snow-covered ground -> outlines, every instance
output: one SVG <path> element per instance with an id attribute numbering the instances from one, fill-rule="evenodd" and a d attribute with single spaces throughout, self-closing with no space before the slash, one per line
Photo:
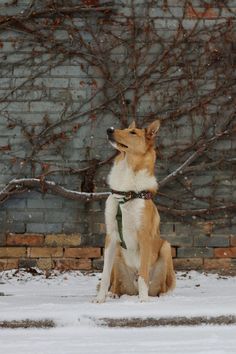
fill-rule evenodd
<path id="1" fill-rule="evenodd" d="M 21 272 L 14 275 L 14 271 L 0 272 L 0 317 L 0 321 L 25 320 L 25 319 L 38 320 L 47 319 L 52 320 L 56 323 L 56 328 L 40 329 L 0 329 L 0 353 L 15 354 L 61 354 L 130 353 L 209 353 L 215 354 L 226 353 L 236 353 L 236 325 L 223 326 L 208 325 L 196 326 L 128 328 L 110 328 L 101 326 L 100 318 L 157 318 L 205 316 L 236 315 L 236 277 L 223 277 L 211 274 L 206 275 L 192 271 L 188 273 L 179 272 L 177 276 L 177 287 L 173 293 L 157 298 L 153 298 L 147 303 L 139 303 L 137 297 L 124 296 L 119 299 L 108 299 L 105 304 L 95 304 L 91 302 L 95 295 L 99 275 L 83 275 L 78 272 L 60 274 L 47 278 L 43 275 L 34 276 L 29 273 Z"/>

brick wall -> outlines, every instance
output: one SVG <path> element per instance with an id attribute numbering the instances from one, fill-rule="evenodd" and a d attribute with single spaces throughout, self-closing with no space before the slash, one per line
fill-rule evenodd
<path id="1" fill-rule="evenodd" d="M 9 233 L 7 236 L 6 247 L 0 247 L 0 265 L 1 269 L 8 269 L 21 267 L 25 268 L 36 267 L 46 270 L 54 268 L 61 270 L 70 269 L 91 270 L 97 262 L 95 261 L 101 257 L 101 248 L 97 247 L 80 247 L 81 243 L 81 236 L 78 234 L 67 235 L 69 234 L 50 234 L 46 235 L 40 234 L 17 234 Z"/>
<path id="2" fill-rule="evenodd" d="M 5 270 L 15 268 L 26 268 L 37 267 L 44 270 L 55 269 L 64 270 L 68 269 L 79 270 L 101 270 L 103 263 L 103 246 L 95 246 L 92 241 L 89 246 L 87 240 L 83 247 L 81 234 L 54 234 L 8 233 L 6 237 L 6 245 L 0 248 L 0 269 Z M 210 237 L 196 235 L 193 238 L 185 236 L 168 235 L 162 233 L 162 237 L 170 241 L 172 245 L 172 256 L 174 260 L 175 269 L 184 269 L 189 270 L 193 269 L 200 270 L 205 270 L 234 271 L 236 263 L 236 245 L 235 236 L 231 236 L 227 235 L 223 236 L 215 235 Z"/>
<path id="3" fill-rule="evenodd" d="M 0 129 L 0 190 L 11 179 L 17 177 L 28 177 L 34 175 L 29 167 L 24 165 L 32 148 L 31 144 L 22 133 L 22 128 L 13 122 L 21 122 L 26 126 L 39 132 L 45 122 L 45 117 L 49 117 L 50 123 L 56 123 L 68 108 L 73 112 L 90 98 L 95 88 L 103 87 L 103 80 L 95 67 L 88 67 L 87 72 L 81 69 L 81 62 L 75 57 L 69 57 L 61 62 L 59 58 L 46 53 L 30 58 L 32 42 L 21 45 L 22 34 L 20 30 L 14 31 L 7 28 L 0 31 L 0 54 L 2 63 L 0 81 L 0 108 L 1 112 Z M 74 201 L 36 191 L 29 191 L 11 198 L 1 205 L 0 214 L 0 269 L 36 266 L 43 269 L 101 269 L 105 234 L 103 201 L 89 202 Z M 225 219 L 223 214 L 211 218 L 212 226 L 209 231 L 209 219 L 194 217 L 184 218 L 161 213 L 161 235 L 171 242 L 175 267 L 191 269 L 236 269 L 236 219 L 234 215 Z M 40 174 L 41 169 L 50 165 L 74 168 L 83 167 L 96 160 L 104 160 L 112 154 L 112 148 L 107 145 L 105 133 L 107 127 L 112 125 L 118 127 L 120 123 L 115 116 L 106 112 L 98 119 L 92 117 L 75 132 L 73 138 L 65 141 L 61 144 L 38 153 L 33 169 L 35 175 Z M 168 1 L 169 11 L 165 10 L 165 2 L 160 1 L 149 13 L 159 33 L 168 42 L 178 26 L 178 19 L 185 16 L 182 23 L 186 30 L 192 30 L 198 22 L 198 28 L 209 25 L 209 32 L 213 23 L 221 23 L 229 20 L 235 26 L 236 1 L 227 1 L 228 5 L 219 12 L 218 6 L 205 6 L 208 2 L 197 0 L 183 10 L 184 1 Z M 176 151 L 173 147 L 189 144 L 200 136 L 203 123 L 201 114 L 194 116 L 194 129 L 190 126 L 183 113 L 178 126 L 166 123 L 161 130 L 158 142 L 161 152 L 157 166 L 158 181 L 175 168 L 178 161 L 170 164 L 167 155 Z M 229 203 L 236 199 L 235 184 L 235 171 L 231 163 L 225 169 L 212 168 L 202 172 L 197 172 L 191 176 L 191 183 L 197 190 L 194 207 L 201 208 L 208 204 L 205 198 L 214 193 L 225 202 Z M 79 191 L 86 181 L 87 175 L 57 173 L 52 179 L 62 185 Z M 230 153 L 234 154 L 236 146 L 233 139 L 225 139 L 216 144 L 215 151 L 210 152 L 208 158 L 214 160 L 215 152 L 219 150 L 226 159 Z M 6 8 L 5 1 L 0 1 L 0 16 L 19 14 L 30 3 L 26 0 Z M 111 165 L 104 165 L 96 174 L 96 190 L 101 191 L 107 190 L 106 177 Z M 163 194 L 172 192 L 172 198 L 180 199 L 184 196 L 178 184 L 171 183 L 162 190 Z M 128 2 L 116 1 L 119 16 L 128 15 L 131 11 Z M 152 102 L 144 99 L 140 105 L 140 114 L 141 118 L 152 109 Z M 202 79 L 201 91 L 210 91 L 214 85 L 211 77 Z M 69 41 L 65 28 L 59 27 L 56 32 L 57 37 L 63 42 Z M 208 114 L 216 114 L 220 107 L 221 101 L 214 105 L 208 105 Z M 122 48 L 115 48 L 114 55 L 118 58 L 124 55 Z M 142 1 L 136 1 L 138 8 L 142 17 Z M 44 68 L 44 61 L 49 58 L 51 63 Z M 215 180 L 220 181 L 216 190 L 213 184 Z M 163 196 L 158 196 L 156 203 L 163 201 Z M 170 83 L 166 90 L 172 90 L 174 84 Z M 155 56 L 157 52 L 153 49 L 150 54 Z M 43 48 L 37 43 L 38 52 Z M 11 118 L 11 126 L 6 118 Z"/>

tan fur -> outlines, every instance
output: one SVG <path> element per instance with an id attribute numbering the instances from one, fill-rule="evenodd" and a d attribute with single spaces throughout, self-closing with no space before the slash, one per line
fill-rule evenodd
<path id="1" fill-rule="evenodd" d="M 170 244 L 166 241 L 161 239 L 159 229 L 160 218 L 155 206 L 152 201 L 146 201 L 145 211 L 142 220 L 142 226 L 138 232 L 138 238 L 141 261 L 141 265 L 138 273 L 125 264 L 125 261 L 122 255 L 120 246 L 118 244 L 111 277 L 111 292 L 119 296 L 124 294 L 133 295 L 138 295 L 138 289 L 134 285 L 138 276 L 142 276 L 147 284 L 149 285 L 149 296 L 158 296 L 175 288 L 175 275 L 173 267 Z"/>
<path id="2" fill-rule="evenodd" d="M 169 243 L 161 239 L 159 230 L 160 220 L 159 214 L 155 205 L 151 200 L 144 200 L 142 211 L 136 232 L 134 242 L 137 242 L 137 255 L 140 266 L 139 268 L 127 265 L 127 257 L 129 253 L 122 249 L 118 241 L 115 247 L 113 265 L 110 275 L 110 291 L 114 294 L 119 296 L 124 294 L 135 295 L 139 294 L 141 301 L 146 301 L 145 292 L 147 286 L 147 295 L 152 296 L 158 296 L 162 293 L 165 293 L 175 287 L 175 276 L 171 254 L 171 248 Z M 155 120 L 147 129 L 136 129 L 134 122 L 128 129 L 120 130 L 115 130 L 113 136 L 113 144 L 120 152 L 115 161 L 115 164 L 119 164 L 122 160 L 126 159 L 129 168 L 136 174 L 144 170 L 151 179 L 154 174 L 154 167 L 156 155 L 154 148 L 154 139 L 159 128 L 160 122 Z M 105 255 L 111 245 L 112 236 L 108 234 L 105 249 Z M 102 296 L 98 294 L 97 302 L 104 302 L 105 291 Z M 149 191 L 156 192 L 152 187 Z M 106 279 L 108 273 L 106 269 Z"/>

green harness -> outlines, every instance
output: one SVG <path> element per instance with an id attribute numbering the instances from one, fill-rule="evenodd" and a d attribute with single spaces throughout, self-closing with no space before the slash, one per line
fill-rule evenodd
<path id="1" fill-rule="evenodd" d="M 112 194 L 116 194 L 124 196 L 123 198 L 118 200 L 118 207 L 117 211 L 116 218 L 118 229 L 119 236 L 120 240 L 120 246 L 125 249 L 127 249 L 126 243 L 125 243 L 123 234 L 122 219 L 122 214 L 121 205 L 131 200 L 136 199 L 141 199 L 148 200 L 153 198 L 153 194 L 151 192 L 147 191 L 142 191 L 137 193 L 133 191 L 124 192 L 113 190 L 112 189 Z"/>
<path id="2" fill-rule="evenodd" d="M 127 249 L 126 243 L 125 243 L 123 235 L 122 218 L 122 214 L 121 207 L 120 205 L 125 203 L 124 199 L 123 201 L 119 201 L 118 205 L 118 209 L 117 212 L 116 217 L 118 228 L 119 235 L 120 239 L 120 246 L 125 249 Z"/>

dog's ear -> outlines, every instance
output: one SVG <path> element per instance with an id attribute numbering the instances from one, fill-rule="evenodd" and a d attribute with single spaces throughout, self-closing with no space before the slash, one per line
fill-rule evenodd
<path id="1" fill-rule="evenodd" d="M 134 120 L 133 120 L 131 124 L 129 125 L 128 129 L 135 129 L 136 128 L 136 124 Z"/>
<path id="2" fill-rule="evenodd" d="M 150 124 L 146 129 L 146 138 L 150 140 L 154 139 L 155 138 L 160 127 L 160 120 L 156 120 Z"/>

